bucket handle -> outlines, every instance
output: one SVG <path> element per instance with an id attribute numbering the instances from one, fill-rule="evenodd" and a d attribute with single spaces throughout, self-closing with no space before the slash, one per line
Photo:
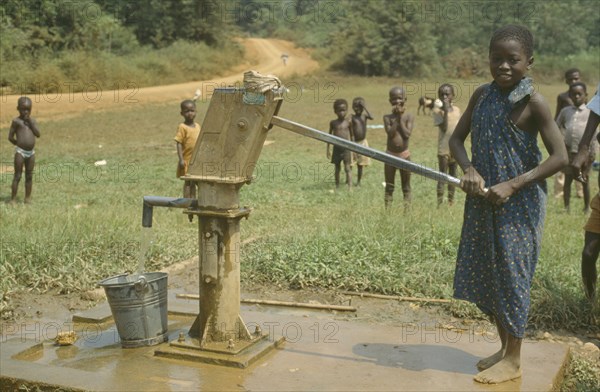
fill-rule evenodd
<path id="1" fill-rule="evenodd" d="M 142 274 L 134 284 L 134 286 L 135 290 L 138 295 L 141 294 L 146 291 L 146 290 L 148 284 L 145 277 Z"/>

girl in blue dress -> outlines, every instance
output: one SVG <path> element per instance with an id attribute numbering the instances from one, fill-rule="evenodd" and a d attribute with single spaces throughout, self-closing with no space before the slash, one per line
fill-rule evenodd
<path id="1" fill-rule="evenodd" d="M 450 147 L 453 155 L 464 172 L 460 187 L 467 193 L 454 282 L 454 296 L 474 303 L 495 321 L 502 345 L 498 352 L 478 362 L 479 373 L 475 377 L 476 381 L 484 383 L 500 383 L 520 377 L 520 350 L 529 312 L 531 284 L 539 254 L 545 213 L 546 195 L 545 179 L 558 171 L 569 162 L 561 133 L 554 122 L 547 101 L 535 91 L 531 79 L 525 76 L 533 63 L 533 37 L 529 30 L 523 26 L 508 25 L 494 32 L 489 45 L 489 63 L 493 81 L 478 88 L 474 93 L 450 140 Z M 542 156 L 537 144 L 538 131 L 548 153 L 548 158 L 541 163 Z M 471 161 L 468 156 L 463 142 L 471 133 Z M 490 189 L 484 194 L 485 187 Z"/>

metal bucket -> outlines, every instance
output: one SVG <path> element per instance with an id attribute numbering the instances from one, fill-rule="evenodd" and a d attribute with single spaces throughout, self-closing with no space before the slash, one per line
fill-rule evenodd
<path id="1" fill-rule="evenodd" d="M 105 291 L 122 345 L 126 348 L 155 345 L 168 340 L 167 280 L 168 274 L 160 272 L 149 272 L 149 273 L 113 276 L 98 283 Z"/>

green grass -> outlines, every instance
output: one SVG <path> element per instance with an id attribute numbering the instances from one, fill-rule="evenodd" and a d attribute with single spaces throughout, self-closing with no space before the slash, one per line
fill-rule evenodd
<path id="1" fill-rule="evenodd" d="M 464 194 L 457 190 L 457 203 L 451 208 L 436 209 L 435 182 L 413 175 L 413 204 L 406 213 L 400 204 L 401 192 L 397 192 L 395 205 L 389 215 L 383 211 L 383 164 L 374 161 L 366 170 L 363 186 L 350 193 L 344 189 L 333 193 L 333 167 L 325 157 L 326 145 L 274 127 L 266 139 L 275 142 L 263 148 L 253 183 L 242 188 L 241 203 L 254 209 L 248 220 L 241 221 L 241 241 L 253 239 L 242 248 L 242 280 L 287 285 L 297 288 L 312 286 L 427 297 L 451 298 L 455 258 L 461 229 Z M 0 295 L 19 289 L 45 290 L 58 287 L 64 292 L 90 289 L 102 278 L 138 268 L 143 195 L 181 196 L 182 183 L 175 177 L 176 155 L 173 137 L 180 118 L 177 101 L 167 105 L 132 105 L 128 112 L 83 113 L 80 117 L 50 122 L 38 117 L 42 134 L 36 147 L 37 163 L 32 206 L 0 204 L 1 226 Z M 589 305 L 584 302 L 580 281 L 579 264 L 585 218 L 579 211 L 582 200 L 572 199 L 572 214 L 563 213 L 562 202 L 550 197 L 541 256 L 532 291 L 531 328 L 579 330 L 598 330 L 591 322 Z M 326 131 L 328 122 L 333 119 L 332 100 L 363 96 L 378 125 L 389 108 L 386 92 L 400 81 L 381 78 L 347 78 L 329 74 L 309 78 L 284 81 L 291 86 L 304 86 L 303 92 L 292 91 L 281 109 L 280 116 Z M 190 224 L 181 210 L 159 208 L 154 211 L 154 241 L 148 254 L 147 270 L 157 269 L 197 254 L 197 223 Z M 417 116 L 410 147 L 415 161 L 436 168 L 437 132 L 429 116 Z M 418 97 L 424 92 L 431 96 L 443 80 L 404 83 L 415 91 L 409 95 L 408 110 L 416 114 Z M 459 316 L 482 317 L 471 305 L 454 301 L 447 310 Z M 368 137 L 371 147 L 382 149 L 386 146 L 383 129 L 370 129 Z M 464 109 L 474 83 L 460 81 L 457 105 Z M 559 85 L 539 85 L 539 89 L 553 107 L 555 96 L 565 88 Z M 12 166 L 12 147 L 4 141 L 0 147 L 0 158 L 4 166 Z M 8 199 L 12 174 L 1 174 L 1 198 Z M 201 121 L 209 102 L 201 102 L 197 119 Z M 97 168 L 93 162 L 105 159 L 108 165 Z M 23 197 L 22 185 L 18 196 Z"/>
<path id="2" fill-rule="evenodd" d="M 559 392 L 565 392 L 596 391 L 600 390 L 600 364 L 591 357 L 587 357 L 571 350 L 568 364 L 565 370 L 565 377 L 559 388 Z"/>

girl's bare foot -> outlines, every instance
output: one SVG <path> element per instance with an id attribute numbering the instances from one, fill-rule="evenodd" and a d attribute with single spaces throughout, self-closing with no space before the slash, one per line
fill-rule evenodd
<path id="1" fill-rule="evenodd" d="M 521 374 L 520 366 L 516 363 L 505 358 L 489 368 L 479 373 L 475 376 L 474 380 L 481 383 L 492 384 L 502 383 L 508 381 L 522 377 Z"/>
<path id="2" fill-rule="evenodd" d="M 480 360 L 476 365 L 478 370 L 482 371 L 487 369 L 491 367 L 503 359 L 504 354 L 503 350 L 500 350 L 494 354 L 490 356 Z"/>

